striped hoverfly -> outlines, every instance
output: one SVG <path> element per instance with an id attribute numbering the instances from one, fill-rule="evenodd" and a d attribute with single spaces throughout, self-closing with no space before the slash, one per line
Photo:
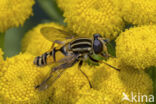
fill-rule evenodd
<path id="1" fill-rule="evenodd" d="M 88 81 L 91 89 L 92 87 L 92 85 L 88 77 L 81 69 L 81 67 L 84 61 L 88 59 L 96 63 L 100 63 L 100 61 L 94 58 L 93 55 L 94 54 L 99 55 L 105 58 L 106 59 L 108 59 L 110 55 L 108 53 L 106 44 L 108 43 L 108 40 L 104 38 L 99 34 L 93 34 L 93 38 L 80 38 L 76 35 L 73 35 L 69 32 L 65 30 L 57 28 L 51 27 L 44 27 L 40 30 L 41 32 L 45 38 L 53 42 L 51 49 L 40 56 L 37 56 L 34 60 L 34 64 L 37 66 L 44 66 L 51 63 L 61 63 L 61 64 L 55 67 L 51 68 L 51 70 L 49 74 L 48 73 L 47 78 L 44 79 L 41 84 L 37 85 L 35 88 L 42 90 L 46 89 L 51 85 L 47 83 L 50 79 L 54 79 L 53 80 L 51 84 L 55 82 L 63 73 L 67 68 L 71 67 L 76 64 L 74 63 L 79 63 L 78 66 L 78 68 Z M 60 59 L 57 59 L 56 53 L 59 52 L 64 55 L 64 57 Z M 116 71 L 120 71 L 120 70 L 104 62 L 102 62 L 112 68 L 118 70 Z M 55 72 L 59 72 L 59 74 L 55 76 L 55 75 L 52 74 Z M 55 44 L 60 44 L 61 46 L 59 47 L 55 47 Z M 56 37 L 59 39 L 54 38 L 52 37 Z"/>

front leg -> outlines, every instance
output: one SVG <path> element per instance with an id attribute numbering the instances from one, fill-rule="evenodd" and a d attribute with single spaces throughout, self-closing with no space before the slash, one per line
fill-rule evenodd
<path id="1" fill-rule="evenodd" d="M 121 70 L 105 62 L 97 60 L 93 58 L 89 55 L 90 60 L 97 63 L 103 63 L 108 66 L 118 71 L 119 71 Z"/>
<path id="2" fill-rule="evenodd" d="M 92 87 L 92 85 L 88 77 L 81 69 L 81 67 L 83 63 L 82 59 L 79 63 L 78 68 L 81 72 L 86 78 L 90 86 L 91 89 Z"/>

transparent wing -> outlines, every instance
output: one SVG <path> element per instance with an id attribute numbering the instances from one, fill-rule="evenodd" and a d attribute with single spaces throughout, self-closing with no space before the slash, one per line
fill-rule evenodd
<path id="1" fill-rule="evenodd" d="M 66 39 L 70 39 L 78 36 L 75 35 L 71 33 L 73 32 L 70 32 L 66 30 L 63 28 L 48 27 L 44 27 L 42 28 L 41 28 L 40 32 L 42 33 L 44 37 L 50 41 L 54 42 L 55 40 L 64 41 Z"/>
<path id="2" fill-rule="evenodd" d="M 49 73 L 48 73 L 44 79 L 41 84 L 37 85 L 36 88 L 37 88 L 41 91 L 45 90 L 46 89 L 50 86 L 59 78 L 60 78 L 60 77 L 66 69 L 72 66 L 76 61 L 76 56 L 74 55 L 70 55 L 72 56 L 68 56 L 64 58 L 57 62 L 61 63 L 63 63 L 57 66 L 52 68 Z"/>

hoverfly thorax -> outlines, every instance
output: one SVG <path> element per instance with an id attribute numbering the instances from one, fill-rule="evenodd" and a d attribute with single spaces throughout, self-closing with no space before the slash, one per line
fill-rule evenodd
<path id="1" fill-rule="evenodd" d="M 99 41 L 99 38 L 103 37 L 99 34 L 94 34 L 93 45 L 93 49 L 95 54 L 98 54 L 102 52 L 103 50 L 103 44 L 100 39 Z"/>

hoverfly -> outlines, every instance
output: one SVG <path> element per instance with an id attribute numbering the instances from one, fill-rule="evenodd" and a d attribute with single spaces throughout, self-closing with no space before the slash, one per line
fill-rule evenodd
<path id="1" fill-rule="evenodd" d="M 60 63 L 62 63 L 61 64 L 51 69 L 50 73 L 46 79 L 40 84 L 35 87 L 41 90 L 43 90 L 49 87 L 48 82 L 51 77 L 54 77 L 53 73 L 55 72 L 59 72 L 59 73 L 53 80 L 51 84 L 57 79 L 58 79 L 65 70 L 66 69 L 73 66 L 75 63 L 79 62 L 78 67 L 78 68 L 86 78 L 88 81 L 91 89 L 92 87 L 92 85 L 89 79 L 85 73 L 81 70 L 81 67 L 84 61 L 88 59 L 96 63 L 99 63 L 100 61 L 93 58 L 92 55 L 95 54 L 99 55 L 107 59 L 110 55 L 108 53 L 106 44 L 108 43 L 108 40 L 103 38 L 100 34 L 93 34 L 93 38 L 77 38 L 77 36 L 74 37 L 67 31 L 60 29 L 52 27 L 45 27 L 40 30 L 43 35 L 49 40 L 53 42 L 52 47 L 50 51 L 46 52 L 42 55 L 41 56 L 37 56 L 34 61 L 34 64 L 38 66 L 43 66 L 53 62 Z M 65 57 L 61 59 L 56 61 L 57 58 L 56 55 L 57 52 L 61 52 L 64 56 Z M 62 46 L 58 48 L 53 46 L 55 43 L 59 44 L 63 45 Z M 121 71 L 120 70 L 104 62 L 102 63 L 104 63 L 110 67 L 111 67 L 117 70 L 117 71 Z M 58 37 L 59 40 L 55 40 L 52 36 L 57 37 Z M 52 57 L 52 61 L 48 61 L 49 56 L 50 57 Z M 60 34 L 60 33 L 64 35 L 58 36 L 56 35 Z M 67 42 L 62 41 L 65 40 L 71 40 Z M 51 37 L 50 35 L 48 34 L 51 34 Z M 72 37 L 72 38 L 68 38 L 71 37 Z"/>

